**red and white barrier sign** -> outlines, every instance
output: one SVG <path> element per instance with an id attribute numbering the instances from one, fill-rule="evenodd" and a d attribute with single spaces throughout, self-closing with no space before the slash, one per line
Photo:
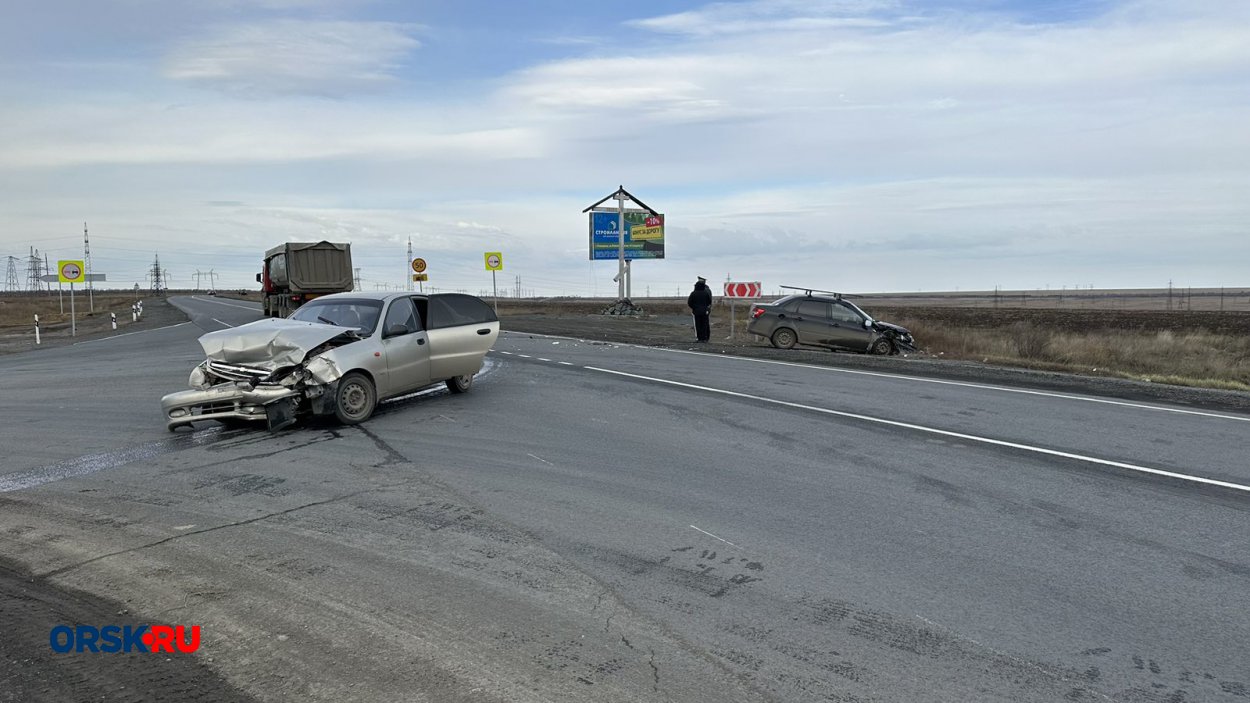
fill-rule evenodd
<path id="1" fill-rule="evenodd" d="M 748 299 L 759 298 L 761 295 L 761 282 L 725 282 L 724 296 L 728 298 L 744 298 Z"/>

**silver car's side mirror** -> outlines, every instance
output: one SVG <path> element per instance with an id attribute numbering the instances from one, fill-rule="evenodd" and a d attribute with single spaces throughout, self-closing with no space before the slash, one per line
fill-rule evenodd
<path id="1" fill-rule="evenodd" d="M 871 328 L 872 326 L 872 321 L 870 320 L 865 319 L 863 322 L 863 326 L 866 328 Z"/>
<path id="2" fill-rule="evenodd" d="M 409 330 L 407 326 L 401 323 L 396 323 L 385 329 L 384 337 L 391 337 L 403 335 L 409 332 Z"/>

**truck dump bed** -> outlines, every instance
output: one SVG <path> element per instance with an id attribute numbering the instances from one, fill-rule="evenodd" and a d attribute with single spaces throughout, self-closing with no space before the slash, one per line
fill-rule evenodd
<path id="1" fill-rule="evenodd" d="M 288 243 L 267 252 L 266 258 L 285 252 L 285 262 L 274 258 L 269 272 L 274 284 L 295 293 L 303 292 L 350 291 L 353 287 L 353 275 L 349 244 L 322 241 L 315 243 Z"/>

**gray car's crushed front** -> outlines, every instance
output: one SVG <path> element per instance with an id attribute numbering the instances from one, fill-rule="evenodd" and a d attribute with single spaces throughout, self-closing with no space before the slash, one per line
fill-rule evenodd
<path id="1" fill-rule="evenodd" d="M 289 319 L 265 319 L 234 328 L 207 333 L 198 339 L 207 358 L 190 373 L 190 390 L 167 394 L 160 402 L 170 430 L 208 419 L 230 424 L 263 422 L 271 429 L 280 429 L 304 414 L 335 415 L 344 423 L 354 424 L 368 418 L 380 400 L 405 394 L 433 384 L 444 382 L 453 393 L 466 392 L 498 335 L 499 324 L 493 309 L 478 298 L 464 294 L 344 293 L 317 298 L 297 310 Z"/>

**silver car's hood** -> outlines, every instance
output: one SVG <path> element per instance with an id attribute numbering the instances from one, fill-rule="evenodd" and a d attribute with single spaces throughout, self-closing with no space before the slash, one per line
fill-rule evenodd
<path id="1" fill-rule="evenodd" d="M 277 318 L 268 318 L 236 327 L 207 333 L 198 339 L 209 360 L 260 367 L 271 371 L 282 367 L 300 364 L 311 350 L 341 335 L 349 334 L 349 330 L 334 325 Z"/>

